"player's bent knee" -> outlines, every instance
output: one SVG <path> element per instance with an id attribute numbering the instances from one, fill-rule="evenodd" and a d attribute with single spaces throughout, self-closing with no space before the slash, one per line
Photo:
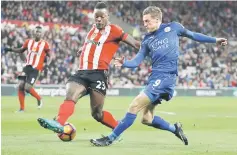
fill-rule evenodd
<path id="1" fill-rule="evenodd" d="M 67 97 L 64 99 L 66 100 L 70 101 L 69 100 L 74 102 L 75 104 L 77 101 L 75 98 Z"/>
<path id="2" fill-rule="evenodd" d="M 102 120 L 102 113 L 96 112 L 92 112 L 92 116 L 96 121 L 101 122 Z"/>
<path id="3" fill-rule="evenodd" d="M 152 119 L 144 118 L 142 118 L 141 122 L 142 124 L 150 126 L 152 123 Z"/>
<path id="4" fill-rule="evenodd" d="M 80 98 L 85 94 L 86 94 L 86 90 L 84 86 L 80 85 L 76 84 L 78 83 L 69 82 L 71 83 L 67 83 L 66 88 L 66 100 L 71 100 L 75 102 L 76 104 L 78 100 Z"/>
<path id="5" fill-rule="evenodd" d="M 145 125 L 149 125 L 152 124 L 147 121 L 149 120 L 144 120 L 142 119 L 141 123 Z"/>
<path id="6" fill-rule="evenodd" d="M 24 87 L 25 91 L 29 92 L 32 87 L 32 85 L 31 85 L 27 83 L 26 83 Z"/>
<path id="7" fill-rule="evenodd" d="M 129 113 L 136 114 L 139 112 L 139 108 L 136 103 L 135 105 L 133 101 L 132 105 L 131 103 L 128 110 Z"/>
<path id="8" fill-rule="evenodd" d="M 23 84 L 19 84 L 17 88 L 19 91 L 24 91 L 24 85 Z"/>

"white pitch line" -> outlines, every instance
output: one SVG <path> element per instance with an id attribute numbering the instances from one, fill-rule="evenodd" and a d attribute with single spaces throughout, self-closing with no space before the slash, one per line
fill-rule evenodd
<path id="1" fill-rule="evenodd" d="M 172 112 L 160 111 L 159 112 L 161 113 L 171 115 L 176 115 L 176 113 Z"/>

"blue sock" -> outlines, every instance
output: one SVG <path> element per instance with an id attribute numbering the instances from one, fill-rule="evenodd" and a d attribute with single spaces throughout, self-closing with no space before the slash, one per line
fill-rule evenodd
<path id="1" fill-rule="evenodd" d="M 174 125 L 167 122 L 160 117 L 158 116 L 154 116 L 154 118 L 151 125 L 152 126 L 156 128 L 169 131 L 173 133 L 174 133 L 176 129 Z"/>
<path id="2" fill-rule="evenodd" d="M 128 113 L 126 113 L 125 117 L 121 120 L 117 127 L 113 130 L 112 134 L 108 136 L 110 140 L 114 141 L 114 139 L 115 141 L 117 137 L 119 137 L 122 132 L 123 132 L 132 125 L 135 120 L 137 116 L 136 114 Z"/>

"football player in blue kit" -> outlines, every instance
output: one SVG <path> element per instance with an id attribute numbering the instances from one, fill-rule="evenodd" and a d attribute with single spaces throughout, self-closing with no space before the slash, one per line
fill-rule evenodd
<path id="1" fill-rule="evenodd" d="M 154 116 L 154 110 L 157 104 L 160 104 L 162 100 L 168 101 L 172 98 L 174 91 L 176 80 L 178 73 L 179 40 L 179 37 L 187 37 L 193 40 L 204 43 L 215 43 L 219 45 L 225 46 L 227 43 L 227 39 L 223 38 L 216 38 L 207 36 L 199 33 L 193 32 L 183 27 L 180 23 L 174 22 L 168 23 L 166 24 L 162 23 L 162 13 L 159 7 L 153 6 L 148 6 L 143 12 L 143 19 L 144 25 L 148 31 L 143 40 L 139 51 L 135 57 L 131 60 L 127 60 L 123 58 L 117 58 L 115 62 L 115 66 L 120 67 L 134 68 L 138 66 L 146 56 L 151 57 L 152 61 L 152 71 L 149 77 L 147 85 L 144 91 L 139 94 L 132 102 L 129 107 L 128 111 L 117 127 L 113 131 L 109 136 L 105 136 L 101 138 L 97 139 L 91 139 L 90 141 L 93 145 L 98 146 L 106 146 L 110 145 L 128 128 L 133 124 L 136 118 L 139 111 L 143 111 L 142 118 L 142 123 L 149 126 L 159 129 L 169 131 L 179 138 L 185 145 L 188 145 L 188 140 L 183 131 L 180 123 L 171 124 L 166 121 L 158 116 Z"/>

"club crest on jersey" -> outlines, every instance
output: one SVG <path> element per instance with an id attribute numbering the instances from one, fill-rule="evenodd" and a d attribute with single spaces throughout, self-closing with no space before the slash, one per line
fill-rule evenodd
<path id="1" fill-rule="evenodd" d="M 97 33 L 93 33 L 90 38 L 92 41 L 97 35 Z"/>
<path id="2" fill-rule="evenodd" d="M 166 27 L 164 30 L 164 32 L 170 32 L 171 31 L 171 27 Z"/>
<path id="3" fill-rule="evenodd" d="M 104 30 L 102 30 L 100 31 L 101 35 L 105 35 L 106 33 L 106 31 Z"/>
<path id="4" fill-rule="evenodd" d="M 34 52 L 36 52 L 37 48 L 35 47 L 33 47 L 32 50 Z"/>

